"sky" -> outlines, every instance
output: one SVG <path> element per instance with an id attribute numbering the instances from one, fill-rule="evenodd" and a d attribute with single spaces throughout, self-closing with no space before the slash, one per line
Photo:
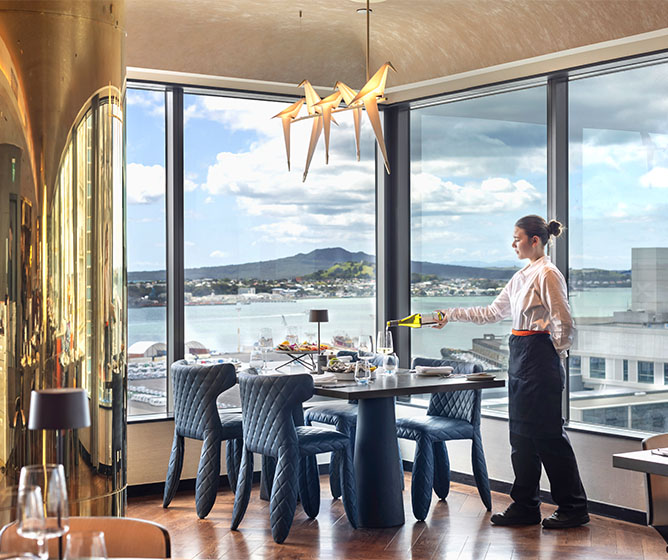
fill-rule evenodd
<path id="1" fill-rule="evenodd" d="M 329 165 L 325 165 L 324 142 L 321 136 L 306 182 L 302 178 L 312 120 L 292 125 L 291 172 L 287 167 L 281 122 L 270 118 L 286 107 L 286 103 L 196 95 L 185 95 L 185 259 L 187 268 L 268 260 L 320 248 L 341 246 L 351 251 L 374 252 L 374 140 L 369 120 L 362 120 L 361 161 L 356 161 L 351 113 L 340 113 L 331 131 Z M 414 110 L 411 114 L 412 259 L 455 264 L 509 265 L 517 262 L 511 245 L 513 224 L 521 216 L 532 213 L 546 215 L 546 87 L 537 87 Z M 571 81 L 570 92 L 570 259 L 572 268 L 590 267 L 616 269 L 630 269 L 632 247 L 668 246 L 668 102 L 668 64 Z M 128 269 L 133 270 L 165 269 L 164 169 L 164 93 L 129 89 L 127 100 Z"/>

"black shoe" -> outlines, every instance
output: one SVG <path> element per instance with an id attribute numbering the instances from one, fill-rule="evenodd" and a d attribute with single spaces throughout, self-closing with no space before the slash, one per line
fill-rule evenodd
<path id="1" fill-rule="evenodd" d="M 540 510 L 532 512 L 522 510 L 513 504 L 512 504 L 503 512 L 493 514 L 490 519 L 493 524 L 502 526 L 521 525 L 532 525 L 539 524 L 541 520 Z"/>
<path id="2" fill-rule="evenodd" d="M 591 521 L 587 512 L 566 512 L 566 513 L 556 510 L 552 515 L 542 520 L 542 526 L 547 529 L 562 529 L 578 527 Z"/>

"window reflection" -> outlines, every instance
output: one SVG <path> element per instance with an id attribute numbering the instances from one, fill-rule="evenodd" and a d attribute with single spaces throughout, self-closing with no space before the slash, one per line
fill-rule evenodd
<path id="1" fill-rule="evenodd" d="M 668 431 L 668 393 L 658 370 L 668 359 L 668 292 L 662 279 L 668 271 L 668 224 L 665 219 L 665 192 L 668 163 L 668 125 L 662 92 L 668 88 L 668 64 L 657 64 L 576 80 L 569 83 L 570 140 L 569 157 L 569 227 L 570 299 L 579 334 L 570 354 L 590 367 L 579 372 L 571 366 L 571 419 L 596 424 L 625 427 L 646 432 Z"/>
<path id="2" fill-rule="evenodd" d="M 492 302 L 515 271 L 527 263 L 518 261 L 511 245 L 514 222 L 525 214 L 546 214 L 547 155 L 546 144 L 546 88 L 542 86 L 413 110 L 411 114 L 411 312 L 428 312 L 440 308 L 486 305 Z M 478 362 L 485 370 L 494 371 L 502 378 L 507 377 L 508 343 L 511 325 L 510 320 L 486 325 L 463 323 L 448 325 L 441 331 L 421 328 L 412 333 L 412 357 L 447 358 Z M 507 410 L 505 389 L 484 391 L 483 407 Z"/>

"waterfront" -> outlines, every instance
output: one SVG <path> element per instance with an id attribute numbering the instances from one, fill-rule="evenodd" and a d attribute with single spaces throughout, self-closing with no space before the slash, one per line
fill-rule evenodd
<path id="1" fill-rule="evenodd" d="M 211 305 L 185 306 L 185 341 L 197 340 L 211 351 L 224 352 L 245 351 L 256 342 L 261 328 L 271 327 L 275 345 L 285 338 L 287 326 L 297 327 L 300 340 L 316 337 L 317 325 L 308 322 L 308 310 L 315 308 L 329 309 L 329 322 L 321 325 L 322 342 L 330 343 L 334 336 L 347 336 L 355 341 L 360 334 L 375 335 L 375 299 L 371 297 L 359 298 L 317 298 L 283 302 L 255 302 L 247 305 L 229 306 Z M 439 357 L 441 347 L 471 349 L 471 339 L 487 334 L 504 335 L 510 331 L 510 321 L 486 325 L 462 323 L 448 325 L 443 330 L 421 329 L 412 332 L 413 356 Z M 574 317 L 611 317 L 613 312 L 629 309 L 631 302 L 631 288 L 596 288 L 591 290 L 574 292 L 570 297 Z M 129 308 L 128 346 L 140 341 L 166 341 L 166 307 Z M 412 311 L 428 313 L 435 309 L 462 306 L 488 305 L 494 296 L 449 296 L 445 297 L 416 297 L 412 299 Z"/>

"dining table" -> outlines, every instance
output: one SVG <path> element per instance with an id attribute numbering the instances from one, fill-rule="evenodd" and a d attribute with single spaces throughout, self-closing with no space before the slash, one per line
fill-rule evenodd
<path id="1" fill-rule="evenodd" d="M 668 456 L 658 453 L 668 453 L 668 450 L 664 451 L 662 447 L 662 451 L 652 450 L 642 450 L 623 453 L 613 454 L 613 467 L 640 472 L 648 474 L 653 474 L 663 476 L 668 476 Z"/>
<path id="2" fill-rule="evenodd" d="M 469 380 L 464 376 L 419 376 L 411 370 L 400 369 L 394 374 L 379 375 L 368 384 L 359 384 L 355 382 L 315 383 L 315 395 L 358 402 L 357 424 L 354 457 L 357 485 L 357 498 L 359 506 L 359 523 L 361 527 L 378 528 L 399 526 L 405 522 L 402 493 L 403 483 L 403 472 L 399 469 L 400 457 L 396 426 L 395 401 L 397 396 L 504 387 L 505 380 L 490 377 L 484 380 Z"/>

